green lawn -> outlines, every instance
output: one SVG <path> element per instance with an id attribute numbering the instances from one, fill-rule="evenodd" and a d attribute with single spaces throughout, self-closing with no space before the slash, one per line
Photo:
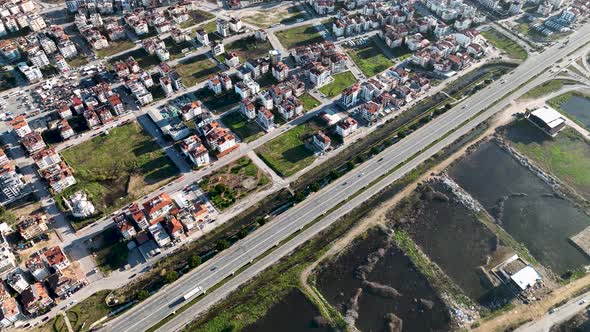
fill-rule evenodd
<path id="1" fill-rule="evenodd" d="M 313 25 L 306 25 L 298 27 L 284 30 L 275 33 L 277 37 L 281 43 L 285 48 L 290 49 L 295 47 L 324 41 L 324 39 L 316 29 Z"/>
<path id="2" fill-rule="evenodd" d="M 573 129 L 568 127 L 559 133 L 555 138 L 551 138 L 527 121 L 521 119 L 504 130 L 504 135 L 517 150 L 533 160 L 535 163 L 548 172 L 554 175 L 575 190 L 586 199 L 590 199 L 590 144 L 577 132 Z"/>
<path id="3" fill-rule="evenodd" d="M 192 44 L 188 41 L 183 42 L 178 44 L 170 37 L 169 37 L 165 39 L 164 40 L 166 47 L 166 49 L 169 51 L 171 59 L 175 59 L 183 57 L 186 53 L 182 53 L 186 48 L 187 52 L 191 50 L 192 46 Z"/>
<path id="4" fill-rule="evenodd" d="M 178 170 L 155 141 L 139 124 L 134 122 L 111 130 L 108 135 L 103 135 L 61 152 L 62 157 L 71 168 L 78 183 L 58 195 L 57 200 L 63 206 L 62 198 L 68 197 L 77 190 L 83 190 L 87 192 L 91 201 L 101 215 L 105 215 L 118 208 L 152 191 L 171 180 L 174 176 L 178 174 Z M 75 222 L 74 227 L 84 227 L 84 222 Z"/>
<path id="5" fill-rule="evenodd" d="M 118 56 L 111 59 L 113 61 L 123 61 L 127 59 L 131 56 L 137 61 L 139 66 L 143 69 L 148 69 L 161 63 L 156 55 L 150 55 L 142 48 L 134 50 L 130 51 Z"/>
<path id="6" fill-rule="evenodd" d="M 305 141 L 322 128 L 318 124 L 313 121 L 308 121 L 298 126 L 293 128 L 263 145 L 256 150 L 257 154 L 274 170 L 283 177 L 291 176 L 311 164 L 315 160 L 314 152 L 305 146 Z"/>
<path id="7" fill-rule="evenodd" d="M 214 15 L 208 12 L 203 11 L 199 10 L 194 10 L 189 13 L 190 17 L 191 17 L 188 21 L 184 22 L 179 25 L 180 28 L 185 29 L 202 22 L 206 21 L 215 17 Z"/>
<path id="8" fill-rule="evenodd" d="M 320 105 L 322 103 L 308 93 L 305 93 L 299 97 L 299 99 L 302 103 L 305 111 L 308 111 Z"/>
<path id="9" fill-rule="evenodd" d="M 387 69 L 393 65 L 393 61 L 386 57 L 376 43 L 372 40 L 364 45 L 355 47 L 347 48 L 347 51 L 351 58 L 367 77 L 371 77 Z"/>
<path id="10" fill-rule="evenodd" d="M 523 95 L 520 99 L 533 99 L 538 98 L 559 90 L 565 85 L 570 84 L 575 84 L 575 82 L 568 80 L 557 79 L 555 80 L 547 81 L 540 85 L 533 88 Z"/>
<path id="11" fill-rule="evenodd" d="M 204 177 L 200 183 L 201 188 L 206 192 L 210 200 L 218 209 L 222 210 L 227 208 L 234 204 L 237 200 L 242 198 L 253 192 L 259 190 L 271 182 L 268 176 L 254 164 L 250 158 L 246 157 L 242 157 L 216 171 L 208 176 Z"/>
<path id="12" fill-rule="evenodd" d="M 240 101 L 239 95 L 235 93 L 233 89 L 229 91 L 225 91 L 218 95 L 215 95 L 210 89 L 206 88 L 202 88 L 194 93 L 197 99 L 201 101 L 210 111 L 216 114 L 221 114 L 225 112 L 238 106 Z"/>
<path id="13" fill-rule="evenodd" d="M 129 251 L 119 232 L 114 226 L 105 230 L 97 235 L 92 237 L 92 242 L 88 244 L 88 248 L 94 253 L 94 257 L 98 268 L 105 273 L 117 270 L 127 264 L 127 259 Z"/>
<path id="14" fill-rule="evenodd" d="M 79 55 L 75 57 L 70 59 L 66 59 L 67 63 L 69 64 L 71 68 L 77 68 L 84 65 L 88 63 L 89 59 L 81 55 Z"/>
<path id="15" fill-rule="evenodd" d="M 481 32 L 482 36 L 497 48 L 504 52 L 511 58 L 519 60 L 525 60 L 528 55 L 526 50 L 514 41 L 495 29 L 491 29 L 489 30 Z"/>
<path id="16" fill-rule="evenodd" d="M 104 58 L 127 50 L 134 47 L 135 45 L 134 43 L 128 40 L 123 40 L 121 41 L 113 41 L 109 42 L 109 46 L 106 48 L 99 50 L 94 51 L 99 58 Z"/>
<path id="17" fill-rule="evenodd" d="M 254 59 L 268 56 L 268 51 L 272 50 L 273 48 L 269 41 L 257 41 L 255 37 L 253 36 L 249 37 L 243 38 L 225 46 L 226 53 L 234 52 L 238 54 L 241 63 L 243 63 L 249 59 Z"/>
<path id="18" fill-rule="evenodd" d="M 245 142 L 251 142 L 264 135 L 264 132 L 255 120 L 249 120 L 244 117 L 239 111 L 235 111 L 221 117 L 221 121 L 235 133 Z"/>
<path id="19" fill-rule="evenodd" d="M 349 71 L 339 73 L 332 76 L 334 80 L 330 83 L 319 88 L 322 93 L 328 97 L 334 97 L 340 94 L 343 90 L 357 82 L 356 77 Z"/>
<path id="20" fill-rule="evenodd" d="M 244 17 L 241 18 L 244 22 L 252 24 L 262 28 L 267 28 L 274 24 L 280 23 L 281 24 L 287 24 L 295 22 L 299 19 L 305 19 L 304 12 L 301 11 L 300 12 L 296 5 L 288 8 L 276 8 L 265 10 L 260 10 L 253 15 Z"/>
<path id="21" fill-rule="evenodd" d="M 206 80 L 211 75 L 219 71 L 219 69 L 212 61 L 208 59 L 206 55 L 199 55 L 183 61 L 178 65 L 175 68 L 178 73 L 182 78 L 184 86 L 188 87 L 192 87 L 196 84 Z"/>

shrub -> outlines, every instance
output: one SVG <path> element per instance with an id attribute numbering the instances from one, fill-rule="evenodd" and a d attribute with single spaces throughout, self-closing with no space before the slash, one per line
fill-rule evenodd
<path id="1" fill-rule="evenodd" d="M 200 256 L 195 254 L 196 255 L 192 255 L 189 260 L 189 266 L 190 268 L 194 268 L 200 265 L 202 261 Z"/>

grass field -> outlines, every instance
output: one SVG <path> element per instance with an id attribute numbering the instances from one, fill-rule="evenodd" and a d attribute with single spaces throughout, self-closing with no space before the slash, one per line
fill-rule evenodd
<path id="1" fill-rule="evenodd" d="M 298 126 L 293 128 L 263 145 L 256 150 L 257 153 L 271 168 L 284 177 L 291 176 L 311 164 L 315 158 L 314 152 L 305 146 L 305 141 L 318 131 L 323 128 L 313 121 L 308 121 Z"/>
<path id="2" fill-rule="evenodd" d="M 218 209 L 222 210 L 227 208 L 234 204 L 237 200 L 242 198 L 253 192 L 258 190 L 271 182 L 268 176 L 255 165 L 249 157 L 243 157 L 221 168 L 208 176 L 204 177 L 200 183 L 201 188 L 206 192 L 210 200 Z"/>
<path id="3" fill-rule="evenodd" d="M 173 59 L 177 59 L 183 57 L 186 53 L 181 52 L 186 49 L 188 52 L 192 48 L 192 44 L 188 41 L 183 42 L 178 44 L 170 37 L 169 37 L 165 39 L 164 40 L 166 47 L 170 54 L 170 58 Z"/>
<path id="4" fill-rule="evenodd" d="M 184 86 L 188 88 L 207 79 L 211 75 L 219 71 L 218 67 L 204 55 L 199 55 L 201 56 L 196 56 L 181 62 L 180 64 L 175 67 L 175 68 L 178 73 L 182 78 Z"/>
<path id="5" fill-rule="evenodd" d="M 245 142 L 251 142 L 265 134 L 264 132 L 258 124 L 253 120 L 249 120 L 244 117 L 239 111 L 235 111 L 221 117 L 221 121 L 235 133 Z"/>
<path id="6" fill-rule="evenodd" d="M 225 47 L 227 53 L 234 52 L 238 54 L 241 63 L 243 63 L 249 59 L 254 59 L 268 56 L 268 51 L 272 50 L 273 48 L 269 41 L 265 41 L 263 42 L 257 41 L 255 37 L 251 36 L 246 38 L 240 39 L 230 44 Z"/>
<path id="7" fill-rule="evenodd" d="M 393 65 L 393 61 L 386 57 L 378 46 L 373 40 L 364 45 L 355 47 L 348 48 L 346 49 L 351 58 L 367 77 L 371 77 L 385 70 Z"/>
<path id="8" fill-rule="evenodd" d="M 305 93 L 299 97 L 299 99 L 302 103 L 305 111 L 308 111 L 320 105 L 322 103 L 308 93 Z"/>
<path id="9" fill-rule="evenodd" d="M 210 111 L 216 114 L 221 114 L 238 106 L 240 99 L 239 95 L 233 91 L 235 90 L 225 91 L 218 95 L 215 95 L 212 91 L 207 88 L 202 88 L 194 93 L 197 99 L 201 101 Z"/>
<path id="10" fill-rule="evenodd" d="M 109 46 L 106 48 L 99 50 L 94 51 L 99 58 L 104 58 L 127 50 L 134 47 L 136 45 L 132 42 L 127 40 L 123 40 L 121 41 L 113 41 L 109 42 Z"/>
<path id="11" fill-rule="evenodd" d="M 180 28 L 185 29 L 215 17 L 213 14 L 203 11 L 199 10 L 196 10 L 189 12 L 190 18 L 188 21 L 184 22 L 179 25 Z"/>
<path id="12" fill-rule="evenodd" d="M 546 95 L 552 92 L 558 91 L 566 85 L 571 84 L 575 84 L 574 81 L 559 79 L 548 81 L 530 90 L 521 97 L 521 99 L 533 99 L 541 97 Z"/>
<path id="13" fill-rule="evenodd" d="M 156 55 L 151 55 L 146 52 L 143 48 L 139 49 L 130 51 L 118 56 L 111 59 L 112 62 L 117 61 L 124 61 L 131 56 L 137 61 L 139 66 L 143 69 L 148 69 L 154 66 L 159 64 L 160 62 Z"/>
<path id="14" fill-rule="evenodd" d="M 486 31 L 482 31 L 481 34 L 491 43 L 497 48 L 506 53 L 510 57 L 514 59 L 521 60 L 525 60 L 528 55 L 526 50 L 514 41 L 495 29 L 491 29 Z"/>
<path id="15" fill-rule="evenodd" d="M 288 8 L 273 8 L 265 10 L 258 10 L 255 14 L 248 16 L 242 17 L 243 21 L 263 28 L 267 28 L 274 24 L 280 23 L 281 24 L 288 24 L 292 22 L 295 22 L 299 19 L 304 19 L 305 17 L 304 12 L 299 11 L 296 5 Z"/>
<path id="16" fill-rule="evenodd" d="M 517 150 L 533 160 L 538 165 L 542 168 L 555 176 L 575 190 L 586 199 L 590 199 L 590 144 L 577 132 L 573 129 L 568 127 L 562 131 L 554 138 L 549 137 L 527 121 L 522 120 L 515 123 L 504 130 L 504 135 Z"/>
<path id="17" fill-rule="evenodd" d="M 98 268 L 104 273 L 108 274 L 110 272 L 119 269 L 127 264 L 129 251 L 126 245 L 126 242 L 121 242 L 122 238 L 119 232 L 114 226 L 105 230 L 97 235 L 92 237 L 92 242 L 88 244 L 88 247 L 92 252 Z"/>
<path id="18" fill-rule="evenodd" d="M 294 28 L 280 31 L 275 34 L 281 43 L 285 48 L 289 49 L 293 48 L 297 46 L 306 45 L 310 44 L 324 41 L 324 39 L 316 29 L 313 25 L 306 25 Z"/>
<path id="19" fill-rule="evenodd" d="M 348 72 L 339 73 L 332 76 L 334 80 L 330 83 L 319 88 L 322 93 L 328 97 L 334 97 L 340 94 L 343 90 L 352 85 L 357 81 L 355 77 L 351 72 L 347 71 Z"/>
<path id="20" fill-rule="evenodd" d="M 111 130 L 109 135 L 95 137 L 91 140 L 61 152 L 63 158 L 71 168 L 78 183 L 59 194 L 58 201 L 78 190 L 83 190 L 87 192 L 92 202 L 101 214 L 107 214 L 133 200 L 142 196 L 167 182 L 178 173 L 177 169 L 150 135 L 143 130 L 139 124 L 132 123 Z"/>

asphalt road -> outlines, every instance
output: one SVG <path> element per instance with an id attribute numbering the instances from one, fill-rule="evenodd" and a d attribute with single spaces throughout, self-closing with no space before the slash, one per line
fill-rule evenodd
<path id="1" fill-rule="evenodd" d="M 507 98 L 495 105 L 493 104 L 531 78 L 546 71 L 549 67 L 569 53 L 590 40 L 590 25 L 586 25 L 570 37 L 570 43 L 564 48 L 553 47 L 542 53 L 531 57 L 503 80 L 497 81 L 457 106 L 357 168 L 296 206 L 290 209 L 257 231 L 237 243 L 199 268 L 189 273 L 173 284 L 168 286 L 106 325 L 102 330 L 115 331 L 144 331 L 168 316 L 181 307 L 183 294 L 198 286 L 208 289 L 229 276 L 306 225 L 337 205 L 349 196 L 367 186 L 379 177 L 402 164 L 403 166 L 378 183 L 362 193 L 284 245 L 244 271 L 236 278 L 232 279 L 186 311 L 176 317 L 159 330 L 164 331 L 173 331 L 178 329 L 235 289 L 243 282 L 254 276 L 267 266 L 273 263 L 338 219 L 339 216 L 351 210 L 394 180 L 399 178 L 435 153 L 509 104 L 511 99 Z M 480 111 L 490 108 L 465 125 L 447 135 L 454 129 Z M 411 156 L 424 149 L 428 149 L 415 158 L 403 164 Z M 513 95 L 522 94 L 526 87 L 520 89 Z M 535 82 L 531 82 L 526 86 L 530 87 Z M 445 138 L 437 142 L 441 137 Z"/>
<path id="2" fill-rule="evenodd" d="M 569 301 L 565 304 L 559 307 L 557 310 L 552 313 L 547 313 L 543 318 L 523 325 L 516 330 L 518 332 L 548 332 L 552 326 L 559 324 L 568 320 L 588 307 L 590 300 L 590 292 L 579 296 Z"/>

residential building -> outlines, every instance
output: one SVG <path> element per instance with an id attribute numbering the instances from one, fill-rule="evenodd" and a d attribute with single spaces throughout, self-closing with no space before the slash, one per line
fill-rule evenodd
<path id="1" fill-rule="evenodd" d="M 39 282 L 35 282 L 29 287 L 21 293 L 21 302 L 23 306 L 24 311 L 31 315 L 33 315 L 47 311 L 54 302 L 52 298 L 48 294 L 47 289 Z"/>
<path id="2" fill-rule="evenodd" d="M 134 227 L 133 226 L 129 221 L 124 213 L 120 213 L 120 214 L 113 216 L 113 220 L 119 231 L 125 240 L 128 240 L 132 238 L 137 234 Z"/>
<path id="3" fill-rule="evenodd" d="M 345 89 L 342 93 L 340 100 L 340 102 L 345 108 L 349 108 L 353 106 L 358 102 L 358 98 L 360 91 L 360 85 L 356 84 L 355 84 L 350 87 Z"/>
<path id="4" fill-rule="evenodd" d="M 196 32 L 196 38 L 201 44 L 205 46 L 209 45 L 209 38 L 207 32 L 204 32 L 206 31 L 202 29 L 198 29 Z"/>
<path id="5" fill-rule="evenodd" d="M 21 294 L 30 286 L 23 274 L 23 273 L 20 269 L 16 269 L 7 274 L 5 279 L 7 284 L 14 290 L 18 293 Z M 14 268 L 14 266 L 10 269 Z"/>
<path id="6" fill-rule="evenodd" d="M 171 243 L 171 239 L 170 238 L 162 226 L 159 222 L 158 222 L 148 227 L 148 229 L 155 241 L 158 245 L 159 247 L 163 247 Z"/>
<path id="7" fill-rule="evenodd" d="M 171 238 L 175 240 L 180 239 L 184 232 L 182 224 L 173 216 L 166 221 L 166 229 Z"/>
<path id="8" fill-rule="evenodd" d="M 273 129 L 275 125 L 274 122 L 274 116 L 272 112 L 268 109 L 263 106 L 258 110 L 257 117 L 258 122 L 266 131 Z"/>
<path id="9" fill-rule="evenodd" d="M 231 68 L 232 67 L 234 67 L 240 64 L 240 60 L 238 56 L 235 52 L 225 53 L 225 62 L 224 60 L 225 65 Z"/>
<path id="10" fill-rule="evenodd" d="M 21 138 L 21 143 L 29 154 L 32 154 L 45 148 L 46 146 L 45 141 L 44 143 L 43 139 L 39 133 L 35 132 L 32 132 L 28 134 Z"/>
<path id="11" fill-rule="evenodd" d="M 210 163 L 210 159 L 208 151 L 202 143 L 198 136 L 194 135 L 183 140 L 180 146 L 182 152 L 186 156 L 198 167 L 204 166 Z"/>
<path id="12" fill-rule="evenodd" d="M 322 132 L 321 131 L 317 133 L 313 136 L 312 144 L 313 143 L 321 152 L 325 152 L 330 148 L 331 144 L 331 139 L 326 135 Z"/>
<path id="13" fill-rule="evenodd" d="M 251 120 L 255 118 L 256 116 L 256 110 L 254 105 L 251 100 L 246 98 L 247 99 L 242 99 L 241 103 L 240 104 L 240 111 L 246 118 Z"/>
<path id="14" fill-rule="evenodd" d="M 242 20 L 241 22 L 240 18 L 236 18 L 232 17 L 229 21 L 229 28 L 231 32 L 237 33 L 241 31 L 243 27 Z"/>
<path id="15" fill-rule="evenodd" d="M 180 108 L 180 112 L 183 120 L 185 121 L 189 121 L 202 114 L 203 110 L 202 109 L 202 103 L 199 101 L 194 101 L 184 105 Z"/>
<path id="16" fill-rule="evenodd" d="M 357 130 L 358 126 L 358 124 L 356 120 L 351 117 L 348 117 L 344 119 L 337 123 L 336 128 L 336 133 L 342 137 L 343 139 L 349 136 Z"/>
<path id="17" fill-rule="evenodd" d="M 50 274 L 48 267 L 45 262 L 40 255 L 36 254 L 31 257 L 25 262 L 25 266 L 27 269 L 33 276 L 37 281 L 42 281 L 46 279 Z"/>
<path id="18" fill-rule="evenodd" d="M 65 118 L 58 123 L 58 128 L 61 137 L 64 141 L 70 138 L 75 135 L 75 133 Z"/>
<path id="19" fill-rule="evenodd" d="M 272 74 L 275 79 L 280 82 L 286 80 L 288 76 L 289 70 L 288 66 L 282 62 L 278 62 L 277 64 L 272 66 Z"/>
<path id="20" fill-rule="evenodd" d="M 144 209 L 151 220 L 156 219 L 169 213 L 175 206 L 170 196 L 166 193 L 161 193 L 161 194 L 151 199 L 143 204 Z"/>
<path id="21" fill-rule="evenodd" d="M 42 170 L 48 167 L 52 166 L 61 162 L 62 160 L 60 156 L 54 148 L 46 148 L 32 155 L 32 158 L 39 170 Z"/>
<path id="22" fill-rule="evenodd" d="M 44 233 L 48 230 L 47 221 L 47 216 L 44 214 L 37 214 L 32 216 L 23 218 L 17 225 L 17 228 L 21 237 L 28 241 L 35 238 L 40 235 Z"/>
<path id="23" fill-rule="evenodd" d="M 0 328 L 8 328 L 23 317 L 18 304 L 14 297 L 10 297 L 1 301 L 0 302 Z"/>
<path id="24" fill-rule="evenodd" d="M 278 112 L 285 121 L 289 121 L 299 116 L 303 111 L 303 105 L 299 99 L 293 96 L 283 100 L 278 104 L 276 106 Z"/>
<path id="25" fill-rule="evenodd" d="M 149 223 L 145 215 L 138 205 L 137 203 L 133 203 L 129 209 L 129 213 L 130 217 L 140 229 L 144 230 L 148 228 L 150 224 Z"/>
<path id="26" fill-rule="evenodd" d="M 87 281 L 83 273 L 79 267 L 72 265 L 62 270 L 57 271 L 53 274 L 48 277 L 47 282 L 49 287 L 58 298 L 63 299 L 67 298 L 69 295 L 74 293 L 86 285 Z"/>
<path id="27" fill-rule="evenodd" d="M 225 48 L 223 43 L 219 42 L 219 43 L 214 41 L 212 42 L 211 43 L 211 47 L 212 53 L 214 56 L 218 56 L 224 53 L 225 53 Z"/>
<path id="28" fill-rule="evenodd" d="M 381 109 L 380 105 L 374 102 L 374 101 L 370 101 L 366 103 L 362 105 L 361 104 L 360 111 L 361 115 L 364 119 L 370 123 L 374 122 L 378 119 L 379 113 Z"/>
<path id="29" fill-rule="evenodd" d="M 11 125 L 13 130 L 18 137 L 21 138 L 25 137 L 28 134 L 32 132 L 32 130 L 26 121 L 26 120 L 25 116 L 20 115 L 22 116 L 17 116 L 14 120 L 10 122 Z"/>
<path id="30" fill-rule="evenodd" d="M 21 174 L 17 173 L 14 165 L 10 163 L 7 163 L 0 166 L 0 186 L 2 195 L 0 195 L 1 201 L 11 201 L 19 197 L 24 189 L 26 185 L 24 178 Z"/>
<path id="31" fill-rule="evenodd" d="M 229 36 L 230 34 L 230 25 L 228 21 L 222 19 L 218 19 L 216 22 L 216 30 L 218 34 L 224 38 Z"/>
<path id="32" fill-rule="evenodd" d="M 54 269 L 59 271 L 64 269 L 70 265 L 70 261 L 68 259 L 65 254 L 59 246 L 49 247 L 44 253 L 43 251 L 43 256 L 50 267 Z"/>
<path id="33" fill-rule="evenodd" d="M 42 79 L 43 77 L 42 73 L 38 67 L 34 66 L 31 67 L 24 62 L 21 62 L 17 64 L 18 69 L 23 73 L 29 82 L 36 82 Z"/>
<path id="34" fill-rule="evenodd" d="M 3 149 L 0 148 L 0 166 L 1 166 L 9 162 L 9 160 Z"/>

